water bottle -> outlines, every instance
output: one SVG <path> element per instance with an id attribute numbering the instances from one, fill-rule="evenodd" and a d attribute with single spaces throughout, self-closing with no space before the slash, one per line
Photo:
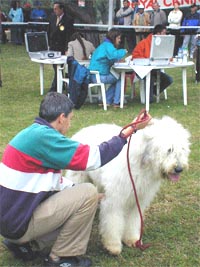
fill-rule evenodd
<path id="1" fill-rule="evenodd" d="M 181 63 L 182 63 L 183 59 L 183 49 L 181 48 L 179 48 L 178 53 L 178 62 Z"/>
<path id="2" fill-rule="evenodd" d="M 185 64 L 187 63 L 188 53 L 188 49 L 187 48 L 183 48 L 183 56 L 182 63 Z"/>

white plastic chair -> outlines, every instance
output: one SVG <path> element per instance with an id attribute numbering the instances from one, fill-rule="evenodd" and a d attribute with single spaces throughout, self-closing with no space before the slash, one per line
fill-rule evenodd
<path id="1" fill-rule="evenodd" d="M 64 72 L 65 73 L 68 73 L 68 64 L 64 64 L 64 66 L 60 68 L 59 69 L 60 73 L 60 77 L 62 77 L 60 80 L 60 88 L 63 88 L 63 82 L 67 84 L 68 86 L 69 84 L 69 78 L 67 78 L 63 77 Z"/>
<path id="2" fill-rule="evenodd" d="M 93 99 L 94 97 L 100 99 L 98 100 L 102 99 L 103 105 L 103 109 L 106 110 L 107 110 L 106 97 L 106 89 L 105 84 L 100 81 L 100 76 L 98 71 L 90 71 L 90 74 L 94 74 L 96 77 L 96 83 L 89 83 L 88 88 L 88 95 L 90 103 L 93 103 Z M 64 67 L 59 69 L 60 73 L 60 77 L 62 77 L 60 81 L 62 83 L 60 88 L 62 88 L 63 82 L 67 83 L 68 86 L 69 84 L 69 78 L 67 78 L 63 77 L 63 71 L 64 69 L 64 73 L 68 73 L 68 65 L 66 64 L 65 63 Z M 98 93 L 92 93 L 92 88 L 95 87 L 99 87 Z"/>
<path id="3" fill-rule="evenodd" d="M 96 77 L 96 83 L 89 83 L 88 88 L 88 94 L 90 103 L 94 103 L 93 102 L 92 98 L 94 97 L 100 99 L 102 99 L 103 105 L 103 109 L 106 110 L 107 110 L 106 97 L 106 89 L 105 84 L 101 82 L 100 77 L 99 71 L 92 71 L 91 69 L 90 74 L 94 74 Z M 99 87 L 101 91 L 98 90 L 98 92 L 94 94 L 92 92 L 92 88 L 94 87 Z"/>

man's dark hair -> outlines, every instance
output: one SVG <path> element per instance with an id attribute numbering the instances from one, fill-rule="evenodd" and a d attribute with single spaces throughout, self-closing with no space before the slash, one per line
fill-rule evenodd
<path id="1" fill-rule="evenodd" d="M 17 8 L 17 1 L 16 0 L 12 0 L 10 5 L 12 9 L 13 8 L 15 11 Z"/>
<path id="2" fill-rule="evenodd" d="M 117 29 L 113 28 L 111 29 L 110 29 L 106 35 L 106 39 L 107 38 L 114 44 L 116 40 L 116 37 L 121 36 L 121 31 Z"/>
<path id="3" fill-rule="evenodd" d="M 62 11 L 65 12 L 65 6 L 63 2 L 59 1 L 55 1 L 54 4 L 55 6 L 55 4 L 59 5 L 59 8 L 64 10 Z"/>
<path id="4" fill-rule="evenodd" d="M 64 113 L 66 117 L 67 117 L 69 113 L 71 113 L 74 106 L 73 102 L 69 99 L 66 95 L 55 92 L 49 92 L 44 98 L 40 104 L 39 117 L 44 119 L 48 122 L 52 122 L 56 120 L 60 114 Z"/>
<path id="5" fill-rule="evenodd" d="M 166 26 L 161 24 L 158 24 L 154 27 L 153 32 L 154 35 L 160 33 L 165 29 L 166 29 Z"/>

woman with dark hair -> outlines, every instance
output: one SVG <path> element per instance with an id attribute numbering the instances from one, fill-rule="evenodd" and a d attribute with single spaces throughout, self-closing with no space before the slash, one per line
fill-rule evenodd
<path id="1" fill-rule="evenodd" d="M 77 32 L 72 35 L 71 40 L 68 44 L 68 49 L 67 54 L 68 56 L 72 56 L 77 60 L 88 60 L 90 56 L 93 52 L 95 49 L 94 45 L 89 41 L 86 40 L 81 33 Z"/>
<path id="2" fill-rule="evenodd" d="M 118 49 L 119 46 L 121 41 L 121 32 L 117 29 L 113 29 L 109 30 L 104 40 L 96 49 L 92 55 L 91 61 L 89 67 L 90 70 L 94 70 L 99 71 L 100 75 L 101 82 L 105 83 L 106 84 L 110 84 L 109 88 L 106 91 L 106 99 L 107 105 L 113 105 L 113 107 L 120 107 L 119 102 L 120 104 L 121 84 L 121 80 L 116 78 L 111 72 L 111 68 L 112 66 L 115 62 L 120 60 L 126 55 L 127 51 L 126 49 Z M 96 79 L 95 75 L 91 75 L 91 79 L 92 83 L 96 83 Z"/>
<path id="3" fill-rule="evenodd" d="M 8 17 L 9 17 L 11 21 L 16 23 L 19 22 L 23 22 L 24 20 L 23 11 L 20 5 L 20 1 L 12 1 L 11 4 L 11 8 L 9 12 Z M 15 44 L 20 45 L 22 44 L 22 30 L 20 26 L 19 25 L 15 25 L 12 29 L 11 27 L 11 40 L 15 42 Z"/>

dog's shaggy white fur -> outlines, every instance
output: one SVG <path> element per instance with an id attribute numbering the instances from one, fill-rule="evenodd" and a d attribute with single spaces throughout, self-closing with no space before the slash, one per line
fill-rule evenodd
<path id="1" fill-rule="evenodd" d="M 148 207 L 159 189 L 159 188 L 164 177 L 173 181 L 177 181 L 183 169 L 188 168 L 188 158 L 190 151 L 189 144 L 190 133 L 180 124 L 170 117 L 164 117 L 161 119 L 152 119 L 150 125 L 134 134 L 131 139 L 129 155 L 132 175 L 134 180 L 140 205 L 142 212 Z M 120 154 L 114 159 L 106 165 L 101 168 L 94 171 L 84 172 L 67 171 L 66 177 L 78 183 L 89 181 L 95 184 L 101 192 L 105 192 L 105 196 L 100 204 L 100 218 L 99 229 L 104 247 L 112 254 L 117 255 L 121 253 L 122 247 L 122 243 L 130 247 L 134 247 L 136 242 L 140 236 L 140 230 L 141 226 L 140 219 L 127 166 L 127 146 L 126 144 Z M 96 144 L 109 139 L 113 136 L 119 134 L 121 127 L 109 124 L 99 124 L 82 129 L 72 138 L 83 143 Z"/>

